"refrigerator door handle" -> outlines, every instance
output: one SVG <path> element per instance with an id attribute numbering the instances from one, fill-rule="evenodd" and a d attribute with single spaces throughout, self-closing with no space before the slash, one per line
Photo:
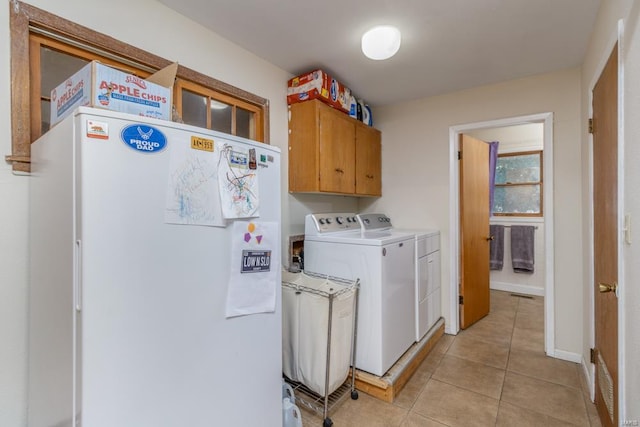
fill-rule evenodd
<path id="1" fill-rule="evenodd" d="M 75 308 L 79 313 L 82 309 L 82 245 L 81 240 L 77 240 L 75 247 L 76 252 L 75 261 L 74 295 L 75 303 Z"/>

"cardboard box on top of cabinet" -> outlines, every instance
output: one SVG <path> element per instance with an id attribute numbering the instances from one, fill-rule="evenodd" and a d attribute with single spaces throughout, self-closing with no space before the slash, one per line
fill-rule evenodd
<path id="1" fill-rule="evenodd" d="M 318 99 L 344 112 L 349 113 L 351 93 L 349 89 L 322 70 L 316 70 L 293 78 L 288 81 L 287 96 L 287 101 L 289 105 L 295 103 L 301 102 L 314 99 Z"/>
<path id="2" fill-rule="evenodd" d="M 76 107 L 83 106 L 95 107 L 160 119 L 171 120 L 172 114 L 172 90 L 177 70 L 178 63 L 173 63 L 145 79 L 136 76 L 105 65 L 97 61 L 92 61 L 51 91 L 51 103 L 50 126 L 54 125 L 70 114 Z"/>

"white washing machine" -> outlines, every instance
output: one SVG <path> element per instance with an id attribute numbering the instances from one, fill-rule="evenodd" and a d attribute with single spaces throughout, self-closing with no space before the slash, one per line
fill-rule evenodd
<path id="1" fill-rule="evenodd" d="M 396 232 L 413 234 L 415 238 L 415 273 L 414 294 L 415 316 L 415 342 L 420 341 L 441 316 L 441 289 L 440 250 L 440 234 L 439 230 L 415 229 L 394 229 Z M 384 214 L 360 214 L 356 216 L 361 226 L 363 232 L 369 224 L 384 223 L 391 227 L 391 219 Z"/>
<path id="2" fill-rule="evenodd" d="M 354 213 L 307 214 L 305 221 L 304 265 L 305 270 L 352 280 L 360 278 L 360 286 L 357 317 L 356 368 L 381 377 L 415 341 L 415 304 L 414 289 L 415 255 L 414 234 L 397 232 L 391 229 L 390 223 L 380 221 L 363 231 Z"/>

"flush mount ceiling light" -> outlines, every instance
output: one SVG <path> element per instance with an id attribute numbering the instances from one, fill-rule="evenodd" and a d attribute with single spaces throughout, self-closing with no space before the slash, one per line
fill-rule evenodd
<path id="1" fill-rule="evenodd" d="M 384 60 L 393 56 L 399 49 L 401 41 L 401 32 L 395 27 L 387 25 L 373 27 L 363 35 L 361 44 L 363 53 L 369 58 L 375 60 Z"/>

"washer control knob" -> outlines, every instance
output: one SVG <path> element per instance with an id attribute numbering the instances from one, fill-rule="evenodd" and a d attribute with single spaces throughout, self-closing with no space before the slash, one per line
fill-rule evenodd
<path id="1" fill-rule="evenodd" d="M 343 218 L 341 217 L 336 217 L 336 222 L 339 224 L 343 224 Z"/>
<path id="2" fill-rule="evenodd" d="M 322 218 L 319 218 L 318 220 L 319 224 L 323 225 L 325 222 L 326 221 Z"/>
<path id="3" fill-rule="evenodd" d="M 329 218 L 328 218 L 324 221 L 326 221 L 326 224 L 331 224 L 332 222 L 333 221 Z"/>
<path id="4" fill-rule="evenodd" d="M 364 223 L 368 225 L 370 222 L 371 221 L 367 218 L 365 218 L 364 221 Z"/>

